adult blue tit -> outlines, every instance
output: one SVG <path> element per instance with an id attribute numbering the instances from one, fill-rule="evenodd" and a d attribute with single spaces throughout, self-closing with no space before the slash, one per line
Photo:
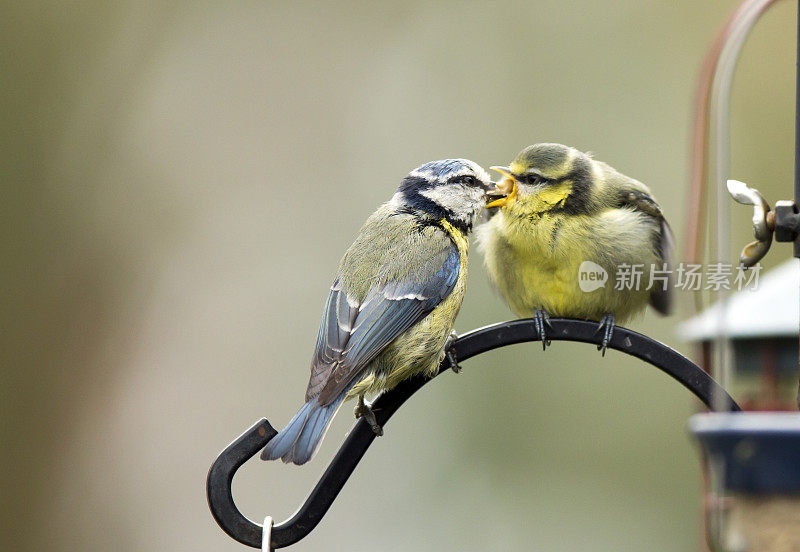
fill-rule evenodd
<path id="1" fill-rule="evenodd" d="M 669 263 L 672 246 L 671 232 L 660 207 L 646 186 L 587 154 L 566 145 L 543 143 L 530 146 L 521 151 L 509 166 L 491 167 L 504 176 L 492 193 L 504 195 L 487 206 L 499 208 L 489 222 L 477 230 L 478 243 L 491 278 L 512 310 L 519 316 L 532 316 L 543 347 L 547 347 L 546 330 L 550 315 L 599 321 L 598 332 L 603 332 L 600 348 L 604 355 L 617 321 L 623 322 L 645 309 L 648 303 L 662 314 L 668 314 L 671 304 L 671 289 Z M 611 280 L 627 272 L 634 276 L 621 284 Z"/>
<path id="2" fill-rule="evenodd" d="M 270 440 L 260 456 L 266 460 L 280 459 L 302 465 L 311 459 L 342 401 L 357 397 L 356 417 L 364 416 L 377 435 L 382 433 L 373 413 L 364 401 L 364 395 L 392 388 L 400 382 L 417 374 L 433 375 L 445 355 L 454 322 L 464 297 L 467 274 L 468 236 L 477 218 L 485 208 L 487 193 L 493 186 L 487 173 L 479 165 L 464 159 L 450 159 L 425 163 L 406 176 L 391 199 L 379 207 L 367 220 L 342 259 L 324 309 L 311 365 L 311 373 L 304 404 L 283 430 Z"/>

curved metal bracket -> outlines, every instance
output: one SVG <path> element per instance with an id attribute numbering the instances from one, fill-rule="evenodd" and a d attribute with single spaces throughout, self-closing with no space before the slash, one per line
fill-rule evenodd
<path id="1" fill-rule="evenodd" d="M 240 543 L 256 548 L 262 548 L 263 527 L 246 518 L 235 505 L 231 492 L 231 485 L 234 474 L 245 461 L 255 455 L 278 432 L 276 432 L 264 417 L 222 451 L 211 467 L 207 480 L 207 496 L 212 515 L 225 532 Z M 305 502 L 291 518 L 271 528 L 271 549 L 286 547 L 301 540 L 317 526 L 343 487 L 375 437 L 367 422 L 362 419 L 357 421 L 334 458 Z M 676 380 L 710 408 L 713 396 L 730 411 L 739 411 L 740 407 L 707 373 L 677 351 L 644 335 L 616 326 L 609 347 L 638 358 L 656 367 Z M 525 319 L 491 325 L 464 334 L 453 345 L 459 362 L 488 351 L 509 345 L 539 340 L 532 320 Z M 384 425 L 406 400 L 432 379 L 417 377 L 403 382 L 393 389 L 378 396 L 373 405 L 378 423 Z M 573 341 L 598 344 L 600 340 L 596 322 L 553 318 L 548 336 L 553 340 Z M 436 375 L 447 370 L 449 365 L 443 364 Z"/>

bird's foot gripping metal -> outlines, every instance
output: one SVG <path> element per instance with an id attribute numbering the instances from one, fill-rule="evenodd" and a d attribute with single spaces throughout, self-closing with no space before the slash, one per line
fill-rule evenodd
<path id="1" fill-rule="evenodd" d="M 365 404 L 363 395 L 360 395 L 358 399 L 358 403 L 354 410 L 354 414 L 356 419 L 364 418 L 376 436 L 383 436 L 383 429 L 378 423 L 374 412 L 370 405 Z"/>
<path id="2" fill-rule="evenodd" d="M 596 348 L 601 351 L 601 355 L 605 356 L 608 345 L 612 337 L 615 326 L 615 316 L 610 313 L 606 313 L 601 319 L 595 333 L 603 332 L 602 342 Z"/>
<path id="3" fill-rule="evenodd" d="M 547 346 L 551 345 L 551 340 L 547 338 L 546 328 L 552 329 L 549 316 L 544 310 L 538 309 L 534 311 L 533 316 L 534 325 L 539 338 L 542 344 L 542 349 L 546 350 Z"/>
<path id="4" fill-rule="evenodd" d="M 454 347 L 454 343 L 458 338 L 458 334 L 452 330 L 445 344 L 445 355 L 448 361 L 451 370 L 457 374 L 461 372 L 461 368 L 458 363 L 457 356 Z"/>

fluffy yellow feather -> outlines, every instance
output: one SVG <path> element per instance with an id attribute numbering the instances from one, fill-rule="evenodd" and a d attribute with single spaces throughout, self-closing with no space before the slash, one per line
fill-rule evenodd
<path id="1" fill-rule="evenodd" d="M 485 257 L 485 263 L 491 278 L 513 311 L 520 317 L 538 316 L 544 324 L 548 315 L 602 321 L 609 327 L 601 349 L 607 345 L 616 320 L 625 321 L 645 308 L 649 301 L 660 312 L 667 313 L 670 306 L 670 282 L 657 281 L 650 287 L 651 268 L 661 271 L 669 260 L 671 245 L 670 231 L 659 206 L 646 186 L 582 152 L 559 144 L 538 144 L 524 149 L 509 166 L 496 168 L 506 176 L 499 186 L 509 192 L 507 197 L 493 203 L 499 210 L 487 223 L 477 229 L 478 244 Z M 602 268 L 608 276 L 605 285 L 584 292 L 580 284 L 581 266 L 586 260 Z M 643 268 L 640 285 L 629 289 L 617 289 L 614 279 L 620 269 L 640 264 Z M 546 344 L 543 323 L 540 334 Z"/>

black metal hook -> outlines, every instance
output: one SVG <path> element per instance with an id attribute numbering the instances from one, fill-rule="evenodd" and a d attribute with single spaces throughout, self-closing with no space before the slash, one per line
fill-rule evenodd
<path id="1" fill-rule="evenodd" d="M 211 467 L 207 479 L 207 496 L 212 515 L 223 530 L 238 542 L 256 548 L 262 548 L 263 527 L 245 517 L 235 505 L 231 491 L 233 475 L 243 463 L 260 451 L 277 432 L 266 419 L 262 418 L 221 452 Z M 282 548 L 298 542 L 314 529 L 330 507 L 376 436 L 364 419 L 357 421 L 332 461 L 304 503 L 291 518 L 271 528 L 271 549 Z M 676 380 L 710 408 L 713 395 L 722 401 L 728 411 L 740 411 L 739 407 L 723 388 L 698 366 L 675 350 L 651 338 L 624 328 L 616 327 L 608 347 L 638 358 L 656 367 Z M 532 320 L 526 319 L 495 324 L 474 330 L 461 336 L 453 345 L 459 362 L 491 350 L 509 345 L 539 340 Z M 393 389 L 380 395 L 373 403 L 378 423 L 383 426 L 403 403 L 431 379 L 418 377 L 405 381 Z M 548 336 L 553 340 L 574 341 L 599 344 L 600 339 L 595 322 L 553 318 Z M 441 366 L 437 375 L 449 367 L 446 363 Z"/>

